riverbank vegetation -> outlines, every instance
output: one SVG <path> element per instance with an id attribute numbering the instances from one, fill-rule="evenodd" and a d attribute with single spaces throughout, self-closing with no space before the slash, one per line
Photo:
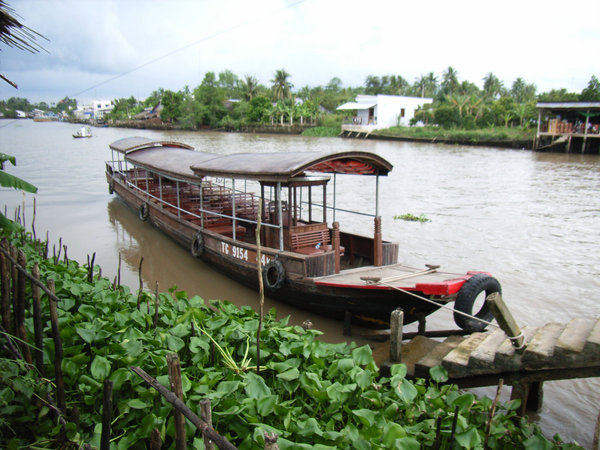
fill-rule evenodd
<path id="1" fill-rule="evenodd" d="M 133 97 L 114 99 L 112 110 L 104 119 L 113 124 L 126 124 L 134 120 L 141 123 L 153 118 L 172 127 L 193 130 L 208 128 L 232 131 L 244 131 L 263 125 L 286 127 L 300 124 L 294 130 L 318 126 L 337 126 L 337 134 L 330 130 L 313 131 L 312 135 L 338 135 L 340 125 L 348 112 L 336 112 L 336 107 L 355 98 L 357 94 L 414 96 L 432 98 L 433 102 L 417 111 L 413 124 L 425 125 L 424 128 L 400 127 L 376 132 L 386 136 L 397 136 L 445 140 L 458 140 L 463 138 L 467 141 L 479 142 L 505 140 L 532 140 L 537 118 L 536 103 L 540 101 L 600 101 L 600 82 L 596 76 L 592 76 L 587 86 L 580 93 L 570 92 L 563 88 L 537 94 L 536 85 L 519 78 L 508 85 L 489 72 L 481 81 L 481 87 L 472 81 L 460 80 L 456 69 L 448 67 L 439 78 L 433 73 L 422 75 L 411 83 L 400 75 L 367 76 L 363 86 L 344 87 L 340 78 L 334 77 L 324 86 L 295 88 L 291 81 L 291 74 L 282 69 L 276 71 L 269 85 L 261 84 L 254 76 L 246 75 L 242 78 L 227 69 L 219 73 L 207 72 L 200 85 L 194 88 L 185 86 L 178 91 L 159 89 L 154 91 L 143 101 Z M 7 117 L 16 117 L 16 110 L 30 111 L 35 107 L 46 108 L 61 114 L 74 114 L 73 100 L 67 97 L 50 107 L 46 104 L 31 105 L 26 99 L 13 98 L 0 102 L 0 111 Z"/>
<path id="2" fill-rule="evenodd" d="M 180 362 L 183 402 L 199 415 L 199 401 L 210 399 L 214 429 L 239 448 L 264 448 L 265 433 L 277 434 L 279 448 L 405 448 L 409 449 L 430 448 L 576 448 L 562 442 L 558 435 L 548 440 L 536 425 L 517 415 L 519 400 L 503 404 L 460 391 L 453 385 L 443 384 L 447 376 L 441 366 L 431 371 L 433 382 L 407 380 L 405 365 L 392 366 L 390 377 L 381 377 L 369 347 L 346 343 L 330 344 L 319 341 L 319 331 L 289 325 L 288 319 L 277 320 L 274 309 L 266 313 L 261 326 L 254 310 L 222 301 L 206 301 L 173 288 L 166 292 L 133 291 L 103 276 L 91 257 L 86 266 L 67 258 L 66 251 L 46 257 L 50 243 L 37 241 L 21 228 L 14 232 L 3 232 L 1 259 L 3 292 L 15 292 L 14 322 L 6 319 L 12 301 L 3 297 L 0 357 L 0 445 L 4 448 L 73 448 L 88 444 L 100 448 L 103 432 L 103 405 L 112 405 L 108 438 L 116 448 L 147 447 L 152 434 L 168 447 L 174 445 L 176 429 L 172 406 L 130 369 L 138 366 L 169 390 L 168 355 L 176 354 Z M 24 253 L 19 263 L 31 273 L 37 265 L 42 282 L 54 285 L 56 314 L 52 313 L 50 294 L 42 294 L 39 304 L 34 289 L 16 277 L 10 287 L 11 266 L 9 244 Z M 187 446 L 203 449 L 199 435 L 187 421 Z M 112 382 L 112 403 L 102 398 L 106 379 Z M 59 350 L 64 360 L 56 366 Z M 37 345 L 25 344 L 35 336 Z"/>

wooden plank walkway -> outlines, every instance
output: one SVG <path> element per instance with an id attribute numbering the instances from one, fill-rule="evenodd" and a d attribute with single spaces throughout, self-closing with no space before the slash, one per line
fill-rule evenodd
<path id="1" fill-rule="evenodd" d="M 409 377 L 428 378 L 430 368 L 440 365 L 447 370 L 450 383 L 457 384 L 461 387 L 470 387 L 496 385 L 501 377 L 506 384 L 513 386 L 513 398 L 521 398 L 523 411 L 527 408 L 536 410 L 541 407 L 542 397 L 542 382 L 551 380 L 594 377 L 600 377 L 600 318 L 575 318 L 566 324 L 550 323 L 540 327 L 523 327 L 524 347 L 517 350 L 503 330 L 495 329 L 485 332 L 479 332 L 466 336 L 451 336 L 441 341 L 421 336 L 417 336 L 402 345 L 401 362 L 406 364 Z M 382 373 L 386 373 L 393 362 L 387 360 L 381 365 Z"/>

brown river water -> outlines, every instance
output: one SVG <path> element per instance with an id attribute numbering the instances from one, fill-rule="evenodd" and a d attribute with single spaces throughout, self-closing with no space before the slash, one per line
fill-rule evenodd
<path id="1" fill-rule="evenodd" d="M 520 325 L 540 326 L 549 322 L 567 323 L 572 317 L 600 317 L 600 156 L 594 155 L 536 153 L 522 150 L 352 139 L 200 132 L 170 132 L 92 127 L 92 139 L 72 139 L 79 126 L 67 123 L 0 120 L 0 151 L 17 157 L 17 167 L 6 163 L 5 170 L 37 185 L 35 230 L 43 238 L 48 230 L 50 241 L 57 244 L 60 237 L 67 246 L 69 258 L 85 263 L 93 252 L 106 277 L 115 278 L 120 253 L 122 258 L 121 281 L 135 291 L 138 287 L 138 264 L 143 256 L 143 285 L 165 291 L 171 286 L 206 299 L 220 299 L 258 307 L 257 294 L 237 284 L 191 256 L 189 249 L 182 248 L 152 227 L 108 193 L 103 161 L 111 159 L 108 144 L 120 138 L 132 136 L 179 140 L 203 151 L 220 153 L 366 150 L 381 155 L 395 166 L 389 177 L 380 178 L 380 209 L 384 239 L 400 243 L 400 262 L 417 267 L 438 263 L 443 271 L 489 270 L 502 283 L 503 297 Z M 535 418 L 549 437 L 556 433 L 589 449 L 600 407 L 600 378 L 546 382 L 544 386 L 544 406 Z M 350 177 L 338 177 L 337 207 L 374 213 L 375 183 Z M 298 324 L 309 318 L 316 328 L 325 332 L 323 339 L 331 342 L 343 339 L 341 324 L 267 299 L 266 308 L 276 307 L 279 317 L 291 316 L 291 323 Z M 6 205 L 11 218 L 16 207 L 25 204 L 27 227 L 31 227 L 34 196 L 2 188 L 0 206 Z M 340 227 L 371 236 L 373 228 L 372 218 L 357 219 L 338 212 Z M 454 328 L 451 312 L 441 311 L 428 318 L 428 329 Z M 431 219 L 425 223 L 394 220 L 394 216 L 408 213 Z M 477 394 L 494 396 L 495 387 L 472 390 Z M 367 343 L 356 328 L 352 339 L 359 344 Z M 502 399 L 507 401 L 510 389 L 506 388 Z"/>

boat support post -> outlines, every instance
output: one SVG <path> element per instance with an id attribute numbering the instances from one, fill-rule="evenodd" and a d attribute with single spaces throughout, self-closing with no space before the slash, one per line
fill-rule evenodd
<path id="1" fill-rule="evenodd" d="M 333 187 L 333 218 L 332 222 L 335 222 L 336 220 L 336 174 L 334 171 L 333 178 L 333 182 L 334 180 Z"/>
<path id="2" fill-rule="evenodd" d="M 232 178 L 232 218 L 233 216 L 232 223 L 233 228 L 232 232 L 232 236 L 234 241 L 236 240 L 236 215 L 235 194 L 235 180 L 236 179 Z"/>
<path id="3" fill-rule="evenodd" d="M 283 228 L 282 199 L 282 189 L 281 182 L 277 181 L 277 202 L 278 210 L 279 232 L 279 241 L 280 251 L 284 250 Z"/>
<path id="4" fill-rule="evenodd" d="M 379 215 L 379 177 L 380 176 L 376 175 L 376 210 L 374 222 L 374 249 L 373 264 L 378 267 L 383 265 L 382 244 L 381 222 L 381 218 Z"/>

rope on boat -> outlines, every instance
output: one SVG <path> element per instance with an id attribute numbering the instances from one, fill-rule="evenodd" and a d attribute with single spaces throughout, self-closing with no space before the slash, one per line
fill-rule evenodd
<path id="1" fill-rule="evenodd" d="M 410 295 L 416 298 L 435 305 L 439 307 L 447 309 L 453 312 L 478 321 L 490 326 L 500 329 L 502 328 L 499 325 L 486 321 L 480 318 L 470 314 L 462 312 L 443 304 L 439 303 L 427 298 L 382 281 L 372 283 L 375 284 L 380 284 L 399 291 Z M 522 330 L 518 335 L 513 337 L 507 336 L 510 341 L 516 341 L 524 336 Z M 516 350 L 519 350 L 525 347 L 525 341 L 523 338 L 523 343 L 519 347 L 515 347 Z"/>

